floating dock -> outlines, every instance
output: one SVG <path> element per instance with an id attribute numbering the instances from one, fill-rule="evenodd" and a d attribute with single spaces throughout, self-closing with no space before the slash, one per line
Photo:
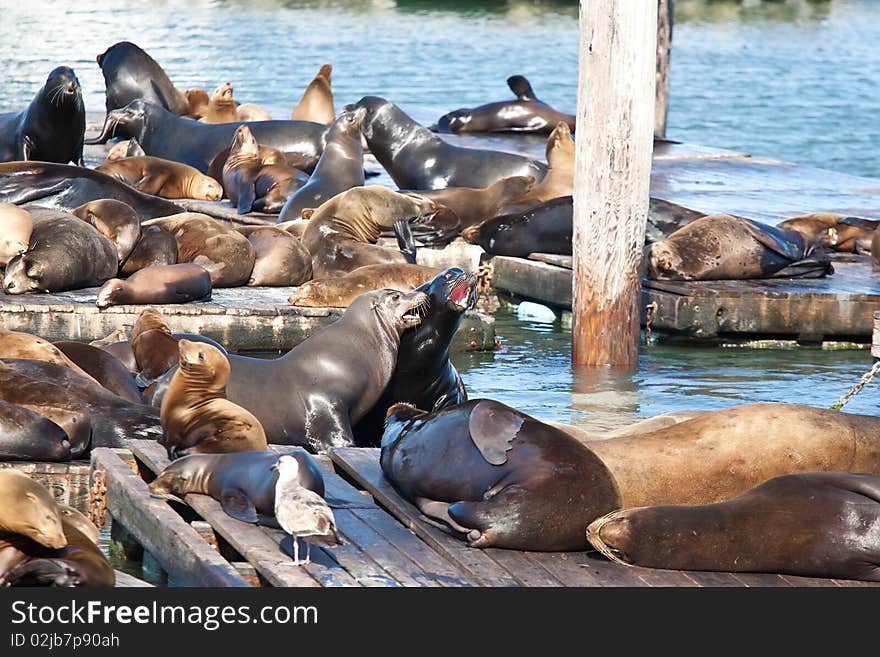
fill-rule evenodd
<path id="1" fill-rule="evenodd" d="M 287 587 L 386 586 L 427 586 L 460 587 L 470 586 L 549 587 L 649 586 L 654 587 L 747 586 L 872 586 L 865 582 L 794 577 L 785 575 L 670 571 L 617 565 L 591 552 L 555 553 L 534 553 L 509 550 L 468 548 L 463 542 L 433 526 L 384 479 L 378 461 L 379 449 L 344 448 L 332 451 L 329 457 L 317 457 L 325 479 L 327 499 L 334 512 L 342 544 L 328 546 L 315 541 L 311 549 L 312 563 L 298 568 L 291 563 L 291 539 L 279 530 L 240 522 L 225 514 L 216 500 L 202 495 L 186 495 L 186 506 L 151 497 L 146 484 L 169 463 L 162 447 L 151 441 L 133 441 L 129 450 L 94 449 L 91 470 L 106 473 L 107 507 L 114 521 L 125 526 L 179 586 L 283 586 Z M 289 453 L 299 448 L 272 446 L 278 453 Z"/>

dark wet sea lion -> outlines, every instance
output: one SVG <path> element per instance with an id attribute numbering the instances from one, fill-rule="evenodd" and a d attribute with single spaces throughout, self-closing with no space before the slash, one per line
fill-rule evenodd
<path id="1" fill-rule="evenodd" d="M 122 264 L 129 256 L 138 242 L 141 233 L 140 220 L 134 210 L 123 202 L 110 199 L 102 199 L 84 204 L 74 209 L 72 214 L 89 223 L 103 235 L 112 241 L 116 247 L 118 264 Z"/>
<path id="2" fill-rule="evenodd" d="M 60 399 L 43 398 L 43 402 L 49 404 L 64 402 L 78 403 L 90 416 L 92 428 L 92 447 L 124 447 L 130 439 L 156 440 L 162 435 L 157 411 L 151 407 L 129 402 L 113 394 L 91 379 L 82 376 L 68 368 L 40 361 L 17 359 L 3 359 L 2 362 L 22 379 L 27 378 L 40 382 L 52 381 L 60 391 Z M 12 382 L 14 377 L 6 377 Z"/>
<path id="3" fill-rule="evenodd" d="M 263 165 L 254 181 L 255 197 L 253 207 L 254 211 L 272 214 L 280 213 L 289 198 L 308 182 L 309 176 L 302 171 L 286 164 Z"/>
<path id="4" fill-rule="evenodd" d="M 136 99 L 143 99 L 161 106 L 175 114 L 183 115 L 188 113 L 190 104 L 183 92 L 177 89 L 159 64 L 143 50 L 132 42 L 124 41 L 114 44 L 96 58 L 104 76 L 106 92 L 106 109 L 108 113 L 124 106 Z"/>
<path id="5" fill-rule="evenodd" d="M 232 84 L 227 82 L 216 88 L 210 97 L 206 111 L 199 121 L 203 123 L 226 123 L 239 121 L 236 110 L 236 104 L 233 95 L 233 88 Z"/>
<path id="6" fill-rule="evenodd" d="M 351 188 L 364 185 L 363 151 L 361 142 L 360 127 L 366 113 L 365 109 L 359 108 L 352 111 L 345 111 L 339 116 L 327 132 L 323 152 L 308 182 L 294 193 L 283 206 L 279 216 L 279 222 L 300 219 L 302 211 L 307 208 L 316 208 L 333 197 Z"/>
<path id="7" fill-rule="evenodd" d="M 207 270 L 199 265 L 187 263 L 168 265 L 153 265 L 138 271 L 125 280 L 114 278 L 107 281 L 98 292 L 96 304 L 100 309 L 116 305 L 168 304 L 210 299 L 212 289 L 211 278 Z"/>
<path id="8" fill-rule="evenodd" d="M 587 535 L 591 545 L 615 561 L 633 565 L 680 570 L 783 573 L 800 576 L 880 581 L 880 552 L 875 529 L 880 521 L 880 475 L 840 472 L 819 472 L 787 475 L 776 477 L 728 501 L 699 506 L 652 506 L 615 511 L 591 523 Z"/>
<path id="9" fill-rule="evenodd" d="M 488 254 L 526 258 L 530 253 L 536 252 L 566 255 L 572 255 L 573 202 L 570 196 L 552 200 L 520 213 L 498 216 L 463 230 L 462 237 L 468 242 L 482 246 Z"/>
<path id="10" fill-rule="evenodd" d="M 222 184 L 225 195 L 236 208 L 239 214 L 250 212 L 256 198 L 255 181 L 263 165 L 260 152 L 260 148 L 254 136 L 246 125 L 239 125 L 236 129 L 222 171 Z"/>
<path id="11" fill-rule="evenodd" d="M 85 125 L 85 112 L 79 82 L 72 68 L 61 66 L 52 71 L 43 87 L 39 90 L 26 109 L 19 112 L 0 114 L 0 162 L 19 160 L 54 162 L 64 164 L 72 162 L 82 166 Z"/>
<path id="12" fill-rule="evenodd" d="M 587 545 L 584 528 L 590 521 L 620 506 L 620 496 L 612 473 L 592 451 L 566 433 L 493 400 L 474 400 L 429 413 L 405 404 L 391 406 L 382 440 L 381 466 L 386 478 L 427 516 L 443 522 L 465 537 L 471 547 L 496 547 L 535 551 L 585 550 Z"/>
<path id="13" fill-rule="evenodd" d="M 202 124 L 173 114 L 158 105 L 141 100 L 135 100 L 124 107 L 108 113 L 102 135 L 87 143 L 106 143 L 117 126 L 122 127 L 141 144 L 146 154 L 184 163 L 206 173 L 215 157 L 232 142 L 233 135 L 237 127 L 237 123 L 213 124 Z M 302 121 L 262 121 L 249 123 L 248 127 L 260 143 L 306 159 L 319 157 L 323 148 L 323 140 L 326 127 L 320 124 Z"/>
<path id="14" fill-rule="evenodd" d="M 299 286 L 312 278 L 312 270 L 311 255 L 298 238 L 281 229 L 267 226 L 259 227 L 240 227 L 236 230 L 243 234 L 253 246 L 255 254 L 255 262 L 248 282 L 249 286 Z"/>
<path id="15" fill-rule="evenodd" d="M 400 194 L 380 186 L 366 186 L 353 188 L 336 196 L 323 204 L 312 213 L 307 213 L 309 222 L 301 241 L 311 254 L 314 279 L 343 274 L 363 266 L 373 264 L 405 263 L 406 259 L 400 252 L 375 244 L 383 229 L 389 229 L 401 220 L 407 220 L 432 213 L 436 208 L 431 201 L 417 196 Z"/>
<path id="16" fill-rule="evenodd" d="M 215 201 L 222 197 L 222 187 L 213 179 L 194 168 L 181 163 L 150 156 L 128 157 L 98 166 L 97 170 L 125 183 L 142 192 L 168 199 L 191 199 Z"/>
<path id="17" fill-rule="evenodd" d="M 375 403 L 390 378 L 394 367 L 400 336 L 405 329 L 420 323 L 419 311 L 428 298 L 422 293 L 379 290 L 362 295 L 351 304 L 340 319 L 316 332 L 280 358 L 271 360 L 229 355 L 232 370 L 226 390 L 228 399 L 252 412 L 262 424 L 270 443 L 302 445 L 311 451 L 325 451 L 331 447 L 350 446 L 353 442 L 351 428 Z"/>
<path id="18" fill-rule="evenodd" d="M 28 204 L 70 211 L 88 202 L 103 199 L 114 199 L 123 202 L 133 208 L 141 220 L 179 213 L 183 209 L 170 201 L 142 193 L 98 171 L 86 168 L 39 162 L 17 162 L 0 164 L 0 201 L 19 205 Z"/>
<path id="19" fill-rule="evenodd" d="M 179 263 L 192 262 L 205 268 L 210 273 L 213 287 L 234 287 L 246 284 L 254 267 L 255 257 L 254 249 L 245 237 L 216 219 L 204 214 L 188 212 L 148 221 L 146 225 L 157 225 L 171 233 L 177 241 Z"/>
<path id="20" fill-rule="evenodd" d="M 416 327 L 405 331 L 401 338 L 394 372 L 381 397 L 367 414 L 353 429 L 357 446 L 379 446 L 388 409 L 395 403 L 402 402 L 433 411 L 467 401 L 467 393 L 461 378 L 449 359 L 450 346 L 464 313 L 476 303 L 476 278 L 458 267 L 452 267 L 441 272 L 417 289 L 428 295 L 429 301 L 421 323 Z"/>
<path id="21" fill-rule="evenodd" d="M 801 234 L 805 240 L 813 242 L 818 245 L 842 252 L 869 253 L 871 240 L 880 221 L 859 218 L 837 213 L 811 213 L 793 217 L 777 224 L 777 228 L 792 230 Z"/>
<path id="22" fill-rule="evenodd" d="M 82 369 L 109 391 L 124 399 L 133 403 L 143 404 L 144 400 L 129 369 L 117 358 L 103 349 L 83 343 L 74 341 L 59 341 L 53 344 Z"/>
<path id="23" fill-rule="evenodd" d="M 666 240 L 648 245 L 645 254 L 646 273 L 649 278 L 659 280 L 733 280 L 778 277 L 795 277 L 814 278 L 831 274 L 833 270 L 828 254 L 803 238 L 799 232 L 772 227 L 731 215 L 709 215 L 693 221 L 669 236 Z"/>
<path id="24" fill-rule="evenodd" d="M 30 211 L 34 224 L 28 251 L 10 261 L 5 270 L 4 289 L 7 294 L 25 294 L 39 292 L 58 292 L 95 286 L 115 275 L 118 269 L 118 256 L 116 245 L 92 226 L 72 215 L 62 211 L 33 208 Z"/>
<path id="25" fill-rule="evenodd" d="M 531 176 L 539 182 L 548 168 L 544 164 L 520 155 L 498 151 L 464 148 L 450 145 L 432 132 L 414 121 L 391 102 L 374 96 L 367 96 L 345 109 L 363 107 L 367 113 L 362 125 L 362 131 L 370 150 L 401 189 L 430 190 L 448 187 L 486 187 L 503 178 L 518 175 Z"/>
<path id="26" fill-rule="evenodd" d="M 158 226 L 142 226 L 140 237 L 130 255 L 121 266 L 119 273 L 125 277 L 149 266 L 174 265 L 178 260 L 178 252 L 177 241 L 171 233 Z"/>
<path id="27" fill-rule="evenodd" d="M 28 248 L 33 228 L 33 222 L 31 216 L 26 210 L 9 203 L 0 203 L 0 267 L 5 267 L 11 259 L 25 252 Z"/>
<path id="28" fill-rule="evenodd" d="M 534 179 L 530 176 L 513 176 L 499 180 L 486 188 L 450 187 L 439 190 L 421 192 L 417 194 L 433 201 L 436 205 L 445 207 L 453 211 L 459 221 L 460 229 L 463 229 L 499 215 L 503 207 L 526 194 L 534 184 Z"/>
<path id="29" fill-rule="evenodd" d="M 523 211 L 542 203 L 561 197 L 572 196 L 574 183 L 575 145 L 567 124 L 560 122 L 556 126 L 548 138 L 546 149 L 546 157 L 549 168 L 541 182 L 533 186 L 521 196 L 511 201 L 499 214 L 509 214 L 518 210 Z"/>
<path id="30" fill-rule="evenodd" d="M 366 265 L 341 276 L 313 280 L 303 283 L 289 299 L 291 305 L 305 307 L 347 307 L 361 294 L 379 289 L 394 289 L 409 292 L 434 277 L 439 269 L 406 263 L 392 264 Z"/>
<path id="31" fill-rule="evenodd" d="M 162 402 L 160 415 L 164 436 L 163 443 L 171 459 L 198 453 L 221 453 L 264 450 L 268 448 L 265 432 L 257 419 L 250 412 L 228 400 L 223 392 L 231 370 L 226 356 L 219 350 L 208 344 L 179 340 L 179 366 L 172 378 Z"/>
<path id="32" fill-rule="evenodd" d="M 507 83 L 517 100 L 493 102 L 473 108 L 460 108 L 439 118 L 437 128 L 440 132 L 462 133 L 499 132 L 514 132 L 549 133 L 561 122 L 572 131 L 575 131 L 576 116 L 558 111 L 536 97 L 527 79 L 519 74 L 508 78 Z"/>
<path id="33" fill-rule="evenodd" d="M 680 228 L 706 215 L 706 213 L 690 209 L 665 200 L 650 197 L 646 229 L 646 243 L 660 242 Z"/>
<path id="34" fill-rule="evenodd" d="M 227 454 L 195 454 L 176 460 L 164 469 L 150 485 L 150 490 L 154 495 L 163 496 L 171 495 L 179 497 L 192 493 L 209 495 L 220 502 L 227 514 L 245 522 L 275 525 L 274 518 L 275 491 L 278 475 L 276 466 L 280 455 L 271 451 L 253 451 Z M 293 455 L 299 464 L 298 476 L 300 485 L 323 497 L 325 492 L 323 476 L 313 457 L 304 451 L 298 450 Z"/>
<path id="35" fill-rule="evenodd" d="M 307 87 L 299 103 L 295 105 L 290 119 L 311 121 L 327 125 L 333 124 L 335 118 L 335 112 L 331 84 L 332 64 L 324 64 Z"/>
<path id="36" fill-rule="evenodd" d="M 4 461 L 53 461 L 62 462 L 69 461 L 71 457 L 70 444 L 67 434 L 62 428 L 43 415 L 30 409 L 0 399 L 0 458 Z"/>
<path id="37" fill-rule="evenodd" d="M 23 473 L 14 469 L 0 469 L 0 534 L 17 534 L 45 547 L 59 549 L 67 544 L 62 524 L 62 519 L 55 501 L 51 494 L 46 488 Z"/>
<path id="38" fill-rule="evenodd" d="M 84 376 L 90 376 L 82 369 L 59 348 L 55 345 L 44 339 L 30 333 L 0 329 L 0 358 L 25 358 L 54 363 L 71 369 Z"/>

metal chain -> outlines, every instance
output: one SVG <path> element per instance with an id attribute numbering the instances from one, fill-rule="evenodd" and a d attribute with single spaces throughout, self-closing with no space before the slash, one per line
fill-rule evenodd
<path id="1" fill-rule="evenodd" d="M 650 347 L 651 329 L 652 325 L 658 306 L 655 300 L 646 305 L 645 334 L 645 345 Z"/>
<path id="2" fill-rule="evenodd" d="M 854 385 L 847 394 L 841 397 L 839 401 L 830 407 L 830 410 L 840 410 L 871 381 L 878 372 L 880 372 L 880 359 L 874 363 L 871 369 L 862 376 L 859 382 Z"/>
<path id="3" fill-rule="evenodd" d="M 106 507 L 106 471 L 95 470 L 92 476 L 92 484 L 88 491 L 88 518 L 98 527 L 104 526 Z"/>
<path id="4" fill-rule="evenodd" d="M 491 300 L 492 282 L 493 268 L 491 263 L 485 263 L 480 265 L 476 273 L 478 298 L 486 297 L 487 301 Z"/>

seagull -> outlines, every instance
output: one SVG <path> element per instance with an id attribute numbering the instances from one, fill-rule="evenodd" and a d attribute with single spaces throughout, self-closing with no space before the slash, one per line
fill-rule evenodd
<path id="1" fill-rule="evenodd" d="M 279 473 L 275 491 L 275 517 L 282 529 L 293 537 L 294 555 L 294 565 L 304 565 L 310 563 L 310 543 L 306 540 L 307 552 L 304 562 L 299 560 L 298 551 L 298 537 L 315 536 L 336 536 L 336 526 L 332 511 L 324 499 L 316 493 L 300 485 L 298 478 L 299 463 L 292 455 L 281 455 L 275 467 Z"/>

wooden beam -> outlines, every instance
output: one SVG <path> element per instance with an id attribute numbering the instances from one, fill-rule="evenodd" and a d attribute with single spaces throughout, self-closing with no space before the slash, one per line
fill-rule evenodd
<path id="1" fill-rule="evenodd" d="M 657 0 L 658 4 L 656 60 L 655 116 L 654 123 L 654 136 L 658 138 L 665 138 L 668 112 L 669 90 L 669 73 L 673 24 L 674 0 Z"/>
<path id="2" fill-rule="evenodd" d="M 643 247 L 648 206 L 653 137 L 657 23 L 657 8 L 653 3 L 624 0 L 581 0 L 580 21 L 580 50 L 576 158 L 574 195 L 573 258 L 574 267 L 572 357 L 575 365 L 633 367 L 637 362 L 638 347 L 640 278 L 638 272 Z"/>

